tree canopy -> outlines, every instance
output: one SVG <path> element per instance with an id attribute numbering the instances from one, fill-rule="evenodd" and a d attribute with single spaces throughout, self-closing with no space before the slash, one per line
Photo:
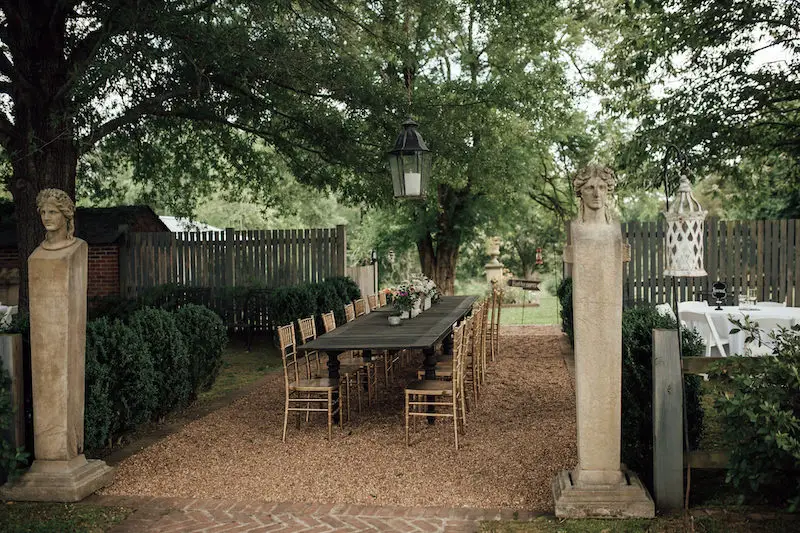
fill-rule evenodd
<path id="1" fill-rule="evenodd" d="M 638 121 L 636 132 L 618 156 L 617 168 L 638 185 L 660 186 L 660 159 L 669 143 L 684 149 L 697 176 L 713 178 L 734 214 L 749 217 L 783 217 L 800 215 L 800 171 L 797 164 L 800 153 L 800 5 L 782 0 L 734 0 L 711 2 L 704 0 L 621 0 L 586 4 L 586 18 L 594 17 L 596 34 L 607 55 L 598 65 L 600 85 L 607 96 L 605 103 L 610 113 Z M 781 198 L 777 201 L 762 197 L 767 194 Z"/>

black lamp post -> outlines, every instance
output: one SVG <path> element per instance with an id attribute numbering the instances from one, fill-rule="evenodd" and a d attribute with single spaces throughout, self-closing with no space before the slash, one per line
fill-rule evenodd
<path id="1" fill-rule="evenodd" d="M 430 174 L 431 164 L 431 153 L 417 129 L 418 124 L 410 118 L 403 123 L 403 129 L 397 139 L 393 149 L 389 151 L 389 161 L 395 198 L 401 198 L 424 199 Z"/>

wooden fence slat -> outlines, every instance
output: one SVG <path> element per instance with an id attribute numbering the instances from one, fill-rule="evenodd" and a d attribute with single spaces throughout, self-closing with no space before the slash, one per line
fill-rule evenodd
<path id="1" fill-rule="evenodd" d="M 653 480 L 655 501 L 659 510 L 680 509 L 683 504 L 683 452 L 682 383 L 683 377 L 681 372 L 677 330 L 656 329 L 652 331 L 653 353 L 653 363 L 652 368 L 653 390 Z"/>
<path id="2" fill-rule="evenodd" d="M 765 264 L 764 251 L 765 253 L 764 238 L 765 237 L 764 230 L 764 221 L 756 221 L 757 233 L 757 253 L 756 257 L 757 261 L 756 270 L 756 279 L 754 280 L 757 291 L 759 295 L 759 299 L 763 299 L 763 294 L 762 294 L 764 283 L 763 275 Z"/>

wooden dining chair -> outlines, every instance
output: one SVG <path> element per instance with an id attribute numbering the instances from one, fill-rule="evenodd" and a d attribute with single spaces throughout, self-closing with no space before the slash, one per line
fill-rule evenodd
<path id="1" fill-rule="evenodd" d="M 493 295 L 491 320 L 489 325 L 491 330 L 490 360 L 494 363 L 496 356 L 499 356 L 499 329 L 502 304 L 502 300 L 504 292 L 502 289 L 495 288 L 493 291 Z"/>
<path id="2" fill-rule="evenodd" d="M 299 345 L 305 344 L 311 340 L 317 339 L 315 318 L 312 316 L 305 318 L 297 319 L 298 330 L 299 334 Z M 317 350 L 305 351 L 305 357 L 309 366 L 314 363 L 314 370 L 309 369 L 309 377 L 325 377 L 327 373 L 323 372 L 320 355 Z"/>
<path id="3" fill-rule="evenodd" d="M 350 421 L 351 407 L 351 395 L 354 391 L 357 399 L 357 405 L 359 416 L 362 411 L 362 387 L 367 384 L 368 400 L 370 404 L 372 396 L 369 379 L 369 365 L 352 357 L 347 358 L 349 352 L 345 352 L 339 355 L 340 364 L 339 369 L 340 379 L 345 392 L 345 397 L 347 412 L 347 420 Z M 329 333 L 336 329 L 335 316 L 333 311 L 321 315 L 324 329 L 324 333 Z"/>
<path id="4" fill-rule="evenodd" d="M 329 378 L 309 378 L 300 371 L 297 355 L 294 325 L 291 323 L 278 328 L 279 346 L 281 351 L 284 371 L 285 397 L 285 409 L 282 442 L 286 440 L 289 412 L 296 412 L 298 429 L 300 424 L 300 415 L 305 412 L 308 418 L 313 413 L 321 412 L 327 414 L 328 438 L 332 441 L 332 433 L 333 417 L 341 410 L 338 406 L 334 409 L 333 394 L 338 390 L 341 398 L 341 387 L 337 381 Z M 339 423 L 341 428 L 343 417 L 339 416 Z"/>
<path id="5" fill-rule="evenodd" d="M 449 381 L 436 380 L 414 380 L 405 387 L 405 418 L 406 444 L 410 447 L 410 420 L 414 420 L 418 417 L 453 418 L 455 447 L 458 451 L 459 415 L 461 415 L 462 423 L 466 425 L 466 418 L 463 407 L 463 361 L 462 354 L 464 325 L 458 325 L 453 329 L 454 345 L 454 357 L 455 373 L 453 379 Z M 429 407 L 433 408 L 433 412 L 428 412 Z M 445 408 L 438 412 L 437 408 Z"/>
<path id="6" fill-rule="evenodd" d="M 378 293 L 379 297 L 379 303 L 380 307 L 384 307 L 388 304 L 387 299 L 387 293 L 384 291 L 382 291 Z"/>
<path id="7" fill-rule="evenodd" d="M 354 320 L 355 320 L 356 317 L 354 304 L 352 302 L 350 303 L 344 305 L 344 306 L 346 322 L 350 322 Z"/>
<path id="8" fill-rule="evenodd" d="M 366 302 L 362 297 L 353 301 L 353 304 L 355 312 L 355 316 L 356 318 L 366 314 L 367 310 L 366 309 Z"/>
<path id="9" fill-rule="evenodd" d="M 371 294 L 373 295 L 368 295 L 367 300 L 370 310 L 375 310 L 379 308 L 380 306 L 379 295 L 377 294 Z"/>

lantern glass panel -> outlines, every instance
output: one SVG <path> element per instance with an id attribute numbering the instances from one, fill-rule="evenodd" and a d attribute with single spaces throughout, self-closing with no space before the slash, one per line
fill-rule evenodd
<path id="1" fill-rule="evenodd" d="M 394 197 L 403 196 L 402 169 L 402 157 L 394 155 L 389 157 L 390 169 L 392 178 Z"/>

